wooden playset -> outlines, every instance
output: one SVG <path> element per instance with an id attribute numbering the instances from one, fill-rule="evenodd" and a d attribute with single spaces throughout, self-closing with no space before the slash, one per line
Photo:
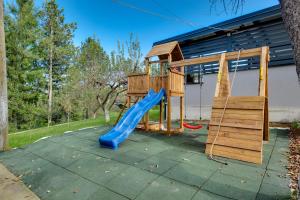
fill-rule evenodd
<path id="1" fill-rule="evenodd" d="M 147 112 L 139 126 L 142 130 L 160 131 L 169 134 L 184 132 L 184 68 L 186 66 L 213 62 L 218 61 L 219 65 L 215 95 L 212 105 L 211 117 L 206 145 L 206 154 L 214 155 L 256 163 L 262 163 L 263 140 L 269 141 L 268 101 L 268 73 L 269 47 L 264 47 L 230 52 L 203 57 L 184 59 L 179 45 L 177 41 L 154 46 L 145 58 L 145 62 L 146 68 L 144 73 L 138 74 L 132 74 L 128 76 L 128 81 L 127 102 L 129 107 L 147 94 L 151 88 L 157 92 L 163 87 L 166 92 L 166 98 L 160 102 L 160 115 L 159 122 L 154 123 L 149 121 L 149 113 Z M 231 96 L 231 84 L 229 78 L 228 61 L 243 59 L 253 57 L 260 57 L 259 87 L 257 96 Z M 172 128 L 172 121 L 171 116 L 172 110 L 171 99 L 175 97 L 180 98 L 180 113 L 179 128 Z M 159 75 L 151 76 L 151 65 L 159 65 Z M 165 103 L 167 108 L 166 125 L 166 129 L 164 126 L 163 113 Z M 150 60 L 154 57 L 158 58 L 158 60 Z"/>
<path id="2" fill-rule="evenodd" d="M 151 50 L 147 55 L 145 59 L 145 64 L 146 66 L 145 73 L 139 74 L 132 74 L 128 76 L 128 80 L 127 101 L 129 108 L 133 99 L 135 103 L 136 102 L 147 94 L 151 88 L 157 93 L 161 88 L 164 88 L 166 92 L 166 97 L 160 104 L 159 109 L 160 117 L 158 123 L 150 122 L 148 111 L 144 117 L 143 122 L 137 127 L 142 129 L 154 131 L 163 131 L 169 134 L 183 132 L 183 123 L 184 101 L 184 68 L 182 67 L 176 70 L 170 70 L 170 66 L 169 63 L 177 61 L 183 60 L 183 56 L 178 43 L 176 42 L 172 42 L 170 43 L 154 46 Z M 180 98 L 180 119 L 179 128 L 172 128 L 172 123 L 171 115 L 172 109 L 171 102 L 171 98 L 175 97 Z M 159 65 L 159 75 L 151 75 L 151 65 Z M 168 105 L 167 106 L 167 110 L 166 128 L 164 127 L 163 120 L 163 116 L 164 104 Z M 159 59 L 157 60 L 150 60 L 154 57 Z"/>

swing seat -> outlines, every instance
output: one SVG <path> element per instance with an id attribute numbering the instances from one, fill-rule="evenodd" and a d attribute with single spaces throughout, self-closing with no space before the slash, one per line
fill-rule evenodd
<path id="1" fill-rule="evenodd" d="M 202 127 L 202 125 L 198 124 L 200 125 L 193 125 L 186 123 L 188 122 L 183 122 L 183 125 L 185 128 L 197 130 L 195 129 L 201 129 Z"/>

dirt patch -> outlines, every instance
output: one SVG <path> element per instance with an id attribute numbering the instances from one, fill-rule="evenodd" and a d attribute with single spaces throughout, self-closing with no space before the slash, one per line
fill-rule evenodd
<path id="1" fill-rule="evenodd" d="M 290 176 L 291 180 L 290 188 L 294 191 L 294 192 L 296 196 L 298 192 L 299 194 L 299 184 L 300 166 L 300 130 L 299 128 L 297 129 L 291 129 L 290 133 L 289 134 L 290 139 L 289 146 L 290 153 L 289 158 L 289 164 L 288 168 L 289 172 L 288 172 Z"/>

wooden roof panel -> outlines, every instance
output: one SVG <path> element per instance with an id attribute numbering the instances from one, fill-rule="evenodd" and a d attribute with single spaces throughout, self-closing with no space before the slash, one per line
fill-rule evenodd
<path id="1" fill-rule="evenodd" d="M 147 55 L 146 57 L 148 58 L 150 57 L 162 55 L 171 53 L 178 43 L 177 41 L 173 41 L 175 42 L 171 42 L 167 43 L 154 46 Z"/>

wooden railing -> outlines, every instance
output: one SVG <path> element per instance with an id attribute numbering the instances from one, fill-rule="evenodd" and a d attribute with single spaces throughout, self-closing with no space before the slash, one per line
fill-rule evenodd
<path id="1" fill-rule="evenodd" d="M 128 76 L 128 85 L 127 94 L 130 95 L 143 95 L 148 93 L 149 89 L 149 74 L 145 74 L 147 73 L 143 74 L 132 74 Z"/>
<path id="2" fill-rule="evenodd" d="M 154 77 L 150 77 L 150 88 L 151 88 L 156 92 L 160 92 L 158 91 L 162 88 L 166 89 L 167 83 L 167 78 L 169 77 L 165 76 L 156 76 Z"/>
<path id="3" fill-rule="evenodd" d="M 158 76 L 150 77 L 149 74 L 132 74 L 128 76 L 128 87 L 127 94 L 133 96 L 142 96 L 148 93 L 149 89 L 152 88 L 155 92 L 159 92 L 160 89 L 163 88 L 171 92 L 171 95 L 178 96 L 182 96 L 184 93 L 184 74 L 180 72 L 176 72 L 170 71 L 168 75 L 169 76 Z"/>
<path id="4" fill-rule="evenodd" d="M 171 71 L 170 70 L 168 79 L 169 83 L 168 84 L 169 88 L 168 88 L 171 93 L 171 95 L 180 96 L 184 94 L 184 74 L 180 72 L 177 72 Z"/>

